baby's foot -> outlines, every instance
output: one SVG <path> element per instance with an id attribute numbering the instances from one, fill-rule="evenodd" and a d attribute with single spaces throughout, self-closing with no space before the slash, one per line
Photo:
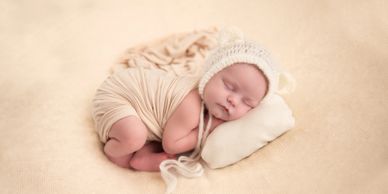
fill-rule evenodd
<path id="1" fill-rule="evenodd" d="M 139 152 L 141 153 L 136 152 L 130 162 L 130 166 L 136 170 L 143 171 L 160 171 L 159 167 L 161 162 L 168 159 L 174 159 L 175 157 L 174 155 L 170 155 L 164 152 L 157 153 L 147 152 Z"/>
<path id="2" fill-rule="evenodd" d="M 117 165 L 123 168 L 129 168 L 130 166 L 130 161 L 132 157 L 132 154 L 128 154 L 130 155 L 118 157 L 114 157 L 107 155 L 108 159 Z"/>
<path id="3" fill-rule="evenodd" d="M 177 159 L 177 156 L 174 154 L 170 154 L 166 153 L 166 154 L 169 160 L 170 159 Z"/>

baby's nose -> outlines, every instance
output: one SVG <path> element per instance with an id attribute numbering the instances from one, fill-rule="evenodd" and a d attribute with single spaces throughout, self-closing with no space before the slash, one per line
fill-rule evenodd
<path id="1" fill-rule="evenodd" d="M 227 100 L 229 104 L 233 107 L 235 107 L 237 105 L 238 101 L 238 97 L 236 96 L 231 96 L 233 95 L 229 96 Z"/>

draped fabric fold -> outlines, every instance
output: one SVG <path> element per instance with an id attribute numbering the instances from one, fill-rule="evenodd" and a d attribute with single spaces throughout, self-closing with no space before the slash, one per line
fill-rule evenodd
<path id="1" fill-rule="evenodd" d="M 119 70 L 131 67 L 143 67 L 149 69 L 159 69 L 171 74 L 178 76 L 197 76 L 201 74 L 204 60 L 209 51 L 217 45 L 217 37 L 218 28 L 212 28 L 190 32 L 171 35 L 152 42 L 147 43 L 130 48 L 122 55 L 117 64 L 112 67 L 112 73 L 119 71 Z"/>

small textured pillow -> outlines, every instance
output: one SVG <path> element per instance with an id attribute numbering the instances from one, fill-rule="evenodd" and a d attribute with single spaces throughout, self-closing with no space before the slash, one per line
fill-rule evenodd
<path id="1" fill-rule="evenodd" d="M 279 136 L 294 126 L 295 121 L 290 109 L 282 97 L 276 94 L 275 94 L 261 102 L 259 106 L 249 112 L 243 117 L 237 120 L 226 122 L 218 126 L 208 137 L 201 154 L 202 159 L 206 162 L 209 167 L 213 169 L 220 168 L 233 164 L 252 154 L 254 152 Z"/>

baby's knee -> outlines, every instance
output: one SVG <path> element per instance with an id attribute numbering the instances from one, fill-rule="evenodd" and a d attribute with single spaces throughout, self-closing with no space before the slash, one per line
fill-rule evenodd
<path id="1" fill-rule="evenodd" d="M 137 150 L 144 146 L 147 140 L 148 132 L 147 128 L 145 126 L 139 118 L 133 117 L 127 117 L 120 120 L 113 124 L 110 133 L 109 132 L 109 137 L 117 139 L 121 146 L 130 148 L 134 150 Z"/>

